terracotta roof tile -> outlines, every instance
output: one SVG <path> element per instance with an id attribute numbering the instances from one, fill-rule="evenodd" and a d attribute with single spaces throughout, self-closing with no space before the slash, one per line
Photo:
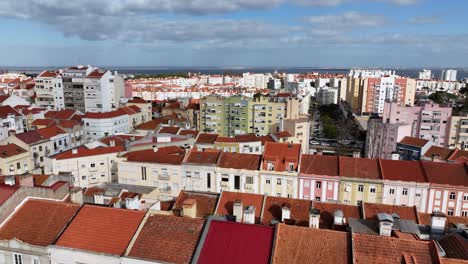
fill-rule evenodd
<path id="1" fill-rule="evenodd" d="M 72 149 L 52 156 L 52 158 L 59 160 L 77 158 L 91 156 L 108 154 L 113 153 L 117 153 L 123 151 L 125 151 L 125 148 L 121 146 L 109 147 L 98 147 L 93 149 L 89 149 L 83 146 L 76 148 L 77 152 L 78 153 L 74 154 Z"/>
<path id="2" fill-rule="evenodd" d="M 4 106 L 0 106 L 0 118 L 4 119 L 6 118 L 10 115 L 17 116 L 21 116 L 21 114 L 12 107 L 10 105 L 6 105 Z"/>
<path id="3" fill-rule="evenodd" d="M 100 139 L 102 140 L 99 141 L 109 146 L 111 145 L 111 141 L 114 141 L 115 146 L 125 146 L 125 142 L 128 141 L 138 140 L 143 138 L 143 136 L 127 135 L 113 135 L 111 136 Z"/>
<path id="4" fill-rule="evenodd" d="M 30 124 L 33 126 L 43 126 L 48 127 L 56 124 L 56 122 L 54 120 L 50 119 L 36 119 Z"/>
<path id="5" fill-rule="evenodd" d="M 215 141 L 216 144 L 216 142 L 223 143 L 235 143 L 237 142 L 236 138 L 230 137 L 228 137 L 218 136 Z"/>
<path id="6" fill-rule="evenodd" d="M 197 245 L 205 220 L 182 217 L 159 215 L 153 215 L 148 218 L 137 238 L 129 254 L 130 257 L 134 257 L 149 260 L 172 263 L 189 263 Z"/>
<path id="7" fill-rule="evenodd" d="M 339 263 L 351 263 L 351 246 L 348 232 L 342 232 L 301 227 L 291 226 L 283 224 L 277 226 L 275 247 L 273 251 L 272 263 L 277 264 L 287 263 L 294 264 L 299 264 L 314 263 L 318 264 Z"/>
<path id="8" fill-rule="evenodd" d="M 248 224 L 244 224 L 232 222 L 218 221 L 214 220 L 210 223 L 208 232 L 200 253 L 197 263 L 204 264 L 211 264 L 220 263 L 229 264 L 242 263 L 246 264 L 269 263 L 271 255 L 274 233 L 274 229 L 270 227 Z"/>
<path id="9" fill-rule="evenodd" d="M 195 138 L 196 138 L 199 132 L 195 130 L 180 130 L 179 135 L 191 135 Z"/>
<path id="10" fill-rule="evenodd" d="M 267 170 L 267 162 L 272 162 L 274 166 L 274 170 L 277 171 L 282 172 L 287 170 L 287 164 L 291 162 L 294 163 L 294 170 L 297 170 L 299 160 L 301 144 L 296 144 L 280 143 L 266 142 L 263 159 L 263 170 Z"/>
<path id="11" fill-rule="evenodd" d="M 418 161 L 391 160 L 384 160 L 379 160 L 381 168 L 382 176 L 383 180 L 402 181 L 423 182 L 427 182 L 424 172 L 421 165 Z"/>
<path id="12" fill-rule="evenodd" d="M 362 234 L 353 234 L 353 253 L 354 263 L 373 263 L 377 264 L 382 263 L 408 263 L 429 264 L 438 262 L 437 250 L 432 242 L 427 242 L 401 239 L 397 238 Z"/>
<path id="13" fill-rule="evenodd" d="M 222 152 L 219 158 L 218 163 L 218 167 L 227 168 L 239 169 L 250 170 L 259 170 L 260 166 L 261 159 L 261 155 L 249 154 L 238 153 L 226 152 Z"/>
<path id="14" fill-rule="evenodd" d="M 55 125 L 49 127 L 38 129 L 35 131 L 42 136 L 44 138 L 49 139 L 55 136 L 62 134 L 66 134 L 67 132 Z"/>
<path id="15" fill-rule="evenodd" d="M 381 179 L 379 164 L 377 159 L 356 158 L 346 157 L 339 157 L 339 170 L 340 176 L 352 177 L 356 178 L 377 179 Z"/>
<path id="16" fill-rule="evenodd" d="M 165 126 L 161 128 L 158 133 L 161 134 L 168 134 L 177 135 L 177 133 L 178 133 L 180 129 L 179 127 L 171 126 Z"/>
<path id="17" fill-rule="evenodd" d="M 318 202 L 314 202 L 313 205 L 314 209 L 320 210 L 320 228 L 332 229 L 334 224 L 334 214 L 337 210 L 341 210 L 343 212 L 343 216 L 346 220 L 349 218 L 360 218 L 360 210 L 358 206 L 342 204 L 334 203 Z"/>
<path id="18" fill-rule="evenodd" d="M 46 118 L 58 120 L 66 120 L 71 118 L 76 114 L 76 110 L 67 109 L 63 109 L 63 110 L 56 111 L 52 110 L 47 111 L 44 115 L 45 117 Z"/>
<path id="19" fill-rule="evenodd" d="M 0 205 L 1 205 L 7 201 L 19 188 L 17 187 L 8 187 L 0 186 Z"/>
<path id="20" fill-rule="evenodd" d="M 197 144 L 213 144 L 218 136 L 217 134 L 212 134 L 200 133 L 197 138 L 196 143 Z"/>
<path id="21" fill-rule="evenodd" d="M 106 119 L 118 117 L 126 115 L 129 115 L 124 110 L 120 109 L 116 109 L 116 110 L 108 112 L 86 112 L 83 118 L 92 119 Z"/>
<path id="22" fill-rule="evenodd" d="M 377 215 L 379 213 L 385 213 L 390 214 L 395 213 L 399 215 L 400 219 L 407 220 L 412 220 L 416 223 L 418 223 L 418 217 L 417 210 L 415 206 L 401 206 L 381 204 L 367 203 L 363 203 L 365 215 L 364 218 L 367 220 L 378 220 Z"/>
<path id="23" fill-rule="evenodd" d="M 244 209 L 248 206 L 255 206 L 255 223 L 260 223 L 261 212 L 263 205 L 264 196 L 259 194 L 255 194 L 235 192 L 229 192 L 226 191 L 222 192 L 217 206 L 216 215 L 226 216 L 233 215 L 233 206 L 235 201 L 241 201 Z"/>
<path id="24" fill-rule="evenodd" d="M 7 144 L 5 145 L 0 146 L 0 158 L 7 158 L 21 154 L 26 152 L 28 151 L 20 147 L 15 144 Z"/>
<path id="25" fill-rule="evenodd" d="M 463 158 L 467 158 L 468 160 L 468 151 L 467 151 L 456 149 L 448 159 L 449 160 L 453 161 L 463 157 Z"/>
<path id="26" fill-rule="evenodd" d="M 290 209 L 290 219 L 294 221 L 296 225 L 303 226 L 309 226 L 309 212 L 312 205 L 312 201 L 308 200 L 296 199 L 289 198 L 268 196 L 265 201 L 263 212 L 262 224 L 266 225 L 270 225 L 272 220 L 275 220 L 281 222 L 282 214 L 282 208 L 286 207 Z"/>
<path id="27" fill-rule="evenodd" d="M 189 152 L 189 153 L 187 158 L 185 162 L 188 163 L 198 164 L 209 165 L 216 165 L 221 152 L 219 151 L 200 151 L 193 149 Z"/>
<path id="28" fill-rule="evenodd" d="M 153 120 L 143 123 L 137 126 L 136 129 L 145 130 L 154 130 L 161 124 L 168 124 L 169 122 L 169 118 L 163 117 L 161 118 L 153 119 Z"/>
<path id="29" fill-rule="evenodd" d="M 260 138 L 258 137 L 254 134 L 246 134 L 244 135 L 239 135 L 235 136 L 237 142 L 249 142 L 260 141 Z"/>
<path id="30" fill-rule="evenodd" d="M 36 77 L 43 78 L 54 78 L 58 76 L 58 73 L 56 72 L 54 72 L 46 70 L 44 71 Z"/>
<path id="31" fill-rule="evenodd" d="M 86 76 L 88 78 L 100 78 L 108 71 L 101 71 L 98 69 L 97 69 L 93 71 Z"/>
<path id="32" fill-rule="evenodd" d="M 59 120 L 58 125 L 59 127 L 64 128 L 72 129 L 77 126 L 81 126 L 81 122 L 76 120 Z"/>
<path id="33" fill-rule="evenodd" d="M 336 156 L 313 155 L 303 154 L 301 160 L 300 173 L 305 174 L 323 175 L 332 176 L 338 176 L 339 174 L 338 157 Z"/>
<path id="34" fill-rule="evenodd" d="M 41 141 L 46 141 L 47 139 L 40 135 L 37 131 L 38 130 L 33 130 L 31 131 L 25 132 L 18 134 L 15 135 L 18 139 L 29 145 L 34 144 Z"/>
<path id="35" fill-rule="evenodd" d="M 219 197 L 219 194 L 215 193 L 199 192 L 186 191 L 182 190 L 176 200 L 174 205 L 173 210 L 178 211 L 182 211 L 182 206 L 185 200 L 191 199 L 196 201 L 197 217 L 207 217 L 214 214 Z"/>
<path id="36" fill-rule="evenodd" d="M 457 233 L 453 233 L 443 238 L 438 241 L 440 245 L 444 248 L 444 250 L 446 253 L 446 257 L 451 258 L 468 260 L 468 241 Z"/>
<path id="37" fill-rule="evenodd" d="M 144 217 L 145 212 L 122 209 L 102 207 L 90 205 L 84 205 L 70 224 L 65 230 L 55 245 L 59 246 L 110 254 L 119 255 L 123 254 Z"/>
<path id="38" fill-rule="evenodd" d="M 422 167 L 424 168 L 428 181 L 432 184 L 452 185 L 459 186 L 464 186 L 464 187 L 468 186 L 468 177 L 465 165 L 463 164 L 453 163 L 431 162 L 426 162 L 422 161 Z"/>
<path id="39" fill-rule="evenodd" d="M 139 104 L 144 104 L 148 103 L 147 101 L 139 97 L 135 97 L 133 98 L 126 103 L 130 103 Z"/>
<path id="40" fill-rule="evenodd" d="M 127 161 L 141 162 L 160 163 L 177 165 L 181 164 L 185 156 L 185 150 L 179 147 L 175 146 L 165 147 L 159 148 L 156 153 L 153 149 L 142 150 L 129 152 L 124 155 L 127 159 Z"/>
<path id="41" fill-rule="evenodd" d="M 436 146 L 431 146 L 424 154 L 425 157 L 430 158 L 436 157 L 441 160 L 447 160 L 454 151 L 455 150 L 447 148 Z"/>
<path id="42" fill-rule="evenodd" d="M 399 144 L 403 144 L 418 147 L 422 147 L 426 145 L 429 141 L 428 140 L 419 138 L 406 136 L 399 142 Z"/>
<path id="43" fill-rule="evenodd" d="M 0 230 L 0 239 L 11 239 L 15 238 L 29 244 L 40 246 L 47 246 L 52 244 L 63 229 L 71 219 L 81 206 L 73 204 L 46 200 L 38 200 L 32 199 L 25 202 L 12 216 L 8 221 L 4 223 Z"/>

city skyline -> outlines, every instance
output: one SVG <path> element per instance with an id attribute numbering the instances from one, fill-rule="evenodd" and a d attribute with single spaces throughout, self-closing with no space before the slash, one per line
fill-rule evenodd
<path id="1" fill-rule="evenodd" d="M 461 1 L 403 0 L 341 0 L 325 1 L 321 0 L 273 1 L 216 1 L 202 0 L 189 3 L 185 1 L 109 1 L 72 3 L 30 0 L 26 1 L 5 1 L 0 4 L 0 24 L 4 25 L 3 36 L 8 41 L 0 44 L 1 66 L 42 66 L 86 64 L 117 66 L 220 67 L 249 66 L 256 67 L 274 66 L 283 67 L 388 67 L 422 68 L 427 67 L 467 67 L 465 60 L 468 50 L 464 45 L 468 39 L 468 33 L 463 27 L 463 12 L 468 4 Z"/>

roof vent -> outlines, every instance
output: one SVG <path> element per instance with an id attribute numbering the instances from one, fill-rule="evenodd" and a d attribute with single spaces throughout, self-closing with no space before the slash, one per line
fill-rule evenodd
<path id="1" fill-rule="evenodd" d="M 309 213 L 309 227 L 312 228 L 319 228 L 320 216 L 320 210 L 318 209 L 312 208 Z"/>
<path id="2" fill-rule="evenodd" d="M 287 206 L 283 206 L 282 208 L 282 212 L 281 221 L 283 222 L 286 220 L 284 219 L 288 219 L 292 218 L 290 216 L 290 210 Z"/>
<path id="3" fill-rule="evenodd" d="M 243 206 L 242 201 L 238 200 L 236 200 L 233 205 L 233 215 L 235 216 L 235 220 L 236 222 L 240 222 L 242 221 L 243 211 Z"/>
<path id="4" fill-rule="evenodd" d="M 72 154 L 78 154 L 78 149 L 76 148 L 74 149 L 72 149 Z"/>
<path id="5" fill-rule="evenodd" d="M 255 206 L 248 206 L 244 211 L 244 217 L 243 222 L 249 224 L 254 224 L 255 222 Z"/>
<path id="6" fill-rule="evenodd" d="M 378 213 L 377 215 L 379 222 L 379 234 L 382 236 L 391 236 L 392 229 L 394 220 L 392 216 L 390 214 L 384 213 Z"/>

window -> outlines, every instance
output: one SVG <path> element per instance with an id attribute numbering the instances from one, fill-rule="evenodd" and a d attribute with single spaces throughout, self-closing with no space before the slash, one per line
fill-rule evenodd
<path id="1" fill-rule="evenodd" d="M 141 167 L 141 176 L 143 181 L 146 181 L 147 180 L 146 167 Z"/>
<path id="2" fill-rule="evenodd" d="M 100 165 L 103 166 L 104 164 L 104 162 L 101 162 Z"/>
<path id="3" fill-rule="evenodd" d="M 82 180 L 86 180 L 86 176 L 82 176 Z"/>
<path id="4" fill-rule="evenodd" d="M 227 176 L 222 176 L 222 180 L 221 178 L 222 182 L 229 182 L 229 177 Z"/>
<path id="5" fill-rule="evenodd" d="M 294 163 L 289 163 L 289 171 L 293 171 L 294 169 Z"/>
<path id="6" fill-rule="evenodd" d="M 454 214 L 454 210 L 452 209 L 448 209 L 447 212 L 448 217 L 449 216 L 453 216 Z"/>
<path id="7" fill-rule="evenodd" d="M 249 184 L 253 184 L 253 177 L 246 177 L 246 183 Z"/>
<path id="8" fill-rule="evenodd" d="M 274 170 L 274 166 L 272 162 L 267 162 L 267 170 L 272 171 Z"/>
<path id="9" fill-rule="evenodd" d="M 20 169 L 21 168 L 21 164 L 18 162 L 16 165 L 17 169 Z"/>
<path id="10" fill-rule="evenodd" d="M 211 188 L 211 173 L 207 173 L 207 188 Z"/>
<path id="11" fill-rule="evenodd" d="M 461 215 L 463 216 L 461 217 L 468 217 L 468 211 L 462 211 Z"/>
<path id="12" fill-rule="evenodd" d="M 236 190 L 240 190 L 240 176 L 236 175 L 234 177 L 234 189 Z"/>
<path id="13" fill-rule="evenodd" d="M 266 179 L 266 184 L 270 184 L 271 183 L 270 179 Z"/>
<path id="14" fill-rule="evenodd" d="M 358 192 L 363 192 L 364 190 L 364 186 L 362 185 L 358 185 Z"/>
<path id="15" fill-rule="evenodd" d="M 95 166 L 95 163 L 91 163 L 90 167 L 93 168 L 95 168 L 96 164 Z"/>
<path id="16" fill-rule="evenodd" d="M 376 191 L 375 187 L 371 187 L 370 189 L 370 193 L 375 193 Z"/>
<path id="17" fill-rule="evenodd" d="M 402 193 L 402 195 L 407 196 L 408 194 L 408 189 L 407 188 L 403 188 Z"/>
<path id="18" fill-rule="evenodd" d="M 22 256 L 21 254 L 13 253 L 13 260 L 14 264 L 23 264 Z"/>
<path id="19" fill-rule="evenodd" d="M 38 257 L 34 256 L 32 256 L 31 260 L 32 258 L 32 264 L 40 264 L 40 261 Z"/>
<path id="20" fill-rule="evenodd" d="M 81 164 L 81 168 L 85 168 L 87 166 L 85 164 Z"/>
<path id="21" fill-rule="evenodd" d="M 319 189 L 321 188 L 321 183 L 322 182 L 318 181 L 316 183 L 316 188 Z"/>
<path id="22" fill-rule="evenodd" d="M 186 171 L 186 177 L 189 178 L 191 177 L 191 171 Z"/>
<path id="23" fill-rule="evenodd" d="M 43 148 L 41 147 L 43 146 L 39 146 L 39 151 L 42 151 Z"/>
<path id="24" fill-rule="evenodd" d="M 421 193 L 416 193 L 415 195 L 416 197 L 420 197 L 421 195 Z"/>
<path id="25" fill-rule="evenodd" d="M 451 192 L 449 198 L 451 200 L 455 200 L 456 196 L 455 192 Z"/>
<path id="26" fill-rule="evenodd" d="M 281 185 L 281 179 L 279 179 L 281 178 L 277 179 L 277 185 Z"/>
<path id="27" fill-rule="evenodd" d="M 316 198 L 315 196 L 315 201 L 320 202 L 321 200 L 321 199 L 318 195 Z"/>
<path id="28" fill-rule="evenodd" d="M 468 201 L 468 194 L 464 194 L 463 199 L 464 201 Z"/>
<path id="29" fill-rule="evenodd" d="M 392 194 L 393 194 L 395 193 L 395 189 L 391 188 L 390 190 L 389 188 L 389 193 Z"/>

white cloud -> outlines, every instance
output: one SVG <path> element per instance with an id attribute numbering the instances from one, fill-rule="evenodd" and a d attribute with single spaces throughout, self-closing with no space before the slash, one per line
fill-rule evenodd
<path id="1" fill-rule="evenodd" d="M 385 17 L 373 15 L 352 11 L 351 11 L 336 15 L 331 15 L 313 16 L 305 18 L 306 21 L 316 26 L 318 30 L 324 30 L 341 31 L 351 29 L 356 29 L 368 27 L 378 27 L 384 25 L 385 21 Z"/>
<path id="2" fill-rule="evenodd" d="M 413 17 L 408 20 L 408 23 L 413 24 L 427 25 L 428 24 L 436 24 L 441 22 L 441 21 L 440 17 L 434 16 L 416 16 L 418 17 Z"/>

